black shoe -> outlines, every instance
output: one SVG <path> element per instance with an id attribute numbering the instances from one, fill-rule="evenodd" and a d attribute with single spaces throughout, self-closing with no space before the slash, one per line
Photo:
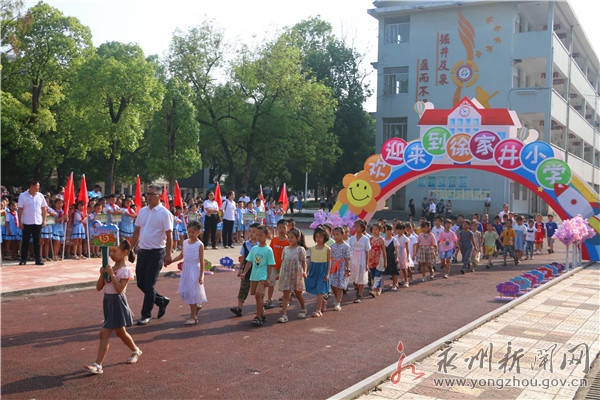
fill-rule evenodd
<path id="1" fill-rule="evenodd" d="M 147 317 L 149 318 L 144 318 L 137 321 L 136 325 L 148 325 L 150 323 L 151 319 L 151 317 Z"/>
<path id="2" fill-rule="evenodd" d="M 159 307 L 157 318 L 158 319 L 162 318 L 166 312 L 166 309 L 170 301 L 170 299 L 166 297 L 164 297 L 163 302 Z"/>
<path id="3" fill-rule="evenodd" d="M 21 261 L 20 260 L 19 265 L 26 265 L 26 261 Z"/>
<path id="4" fill-rule="evenodd" d="M 464 269 L 461 269 L 460 272 L 461 274 L 465 274 L 465 273 Z"/>
<path id="5" fill-rule="evenodd" d="M 262 327 L 264 324 L 264 315 L 263 318 L 259 318 L 257 315 L 252 321 L 252 323 L 258 327 Z"/>
<path id="6" fill-rule="evenodd" d="M 233 307 L 229 310 L 234 314 L 239 317 L 242 315 L 242 309 L 238 307 Z"/>
<path id="7" fill-rule="evenodd" d="M 269 302 L 263 306 L 265 307 L 263 308 L 267 309 L 271 309 L 277 307 L 272 303 L 274 302 Z"/>
<path id="8" fill-rule="evenodd" d="M 44 262 L 40 260 L 41 261 L 37 261 L 36 260 L 35 265 L 44 265 Z"/>

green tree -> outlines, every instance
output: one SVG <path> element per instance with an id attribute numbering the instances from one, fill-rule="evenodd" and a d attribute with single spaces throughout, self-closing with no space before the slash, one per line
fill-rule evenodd
<path id="1" fill-rule="evenodd" d="M 185 85 L 176 78 L 170 78 L 166 84 L 166 90 L 161 109 L 155 113 L 145 138 L 148 143 L 146 168 L 153 174 L 167 178 L 171 188 L 174 188 L 176 178 L 185 178 L 190 176 L 202 166 L 198 143 L 199 137 L 199 125 L 195 118 L 195 109 L 191 101 L 191 91 L 189 86 Z"/>
<path id="2" fill-rule="evenodd" d="M 58 110 L 65 101 L 65 93 L 68 89 L 73 69 L 77 67 L 92 50 L 90 30 L 75 18 L 65 16 L 58 10 L 42 2 L 29 9 L 25 15 L 20 14 L 18 1 L 2 5 L 2 38 L 7 44 L 2 51 L 2 136 L 3 150 L 2 155 L 3 177 L 5 182 L 17 184 L 29 175 L 35 175 L 43 179 L 49 177 L 62 156 L 56 149 L 70 139 L 58 125 Z M 27 171 L 25 176 L 19 171 Z"/>
<path id="3" fill-rule="evenodd" d="M 122 157 L 136 150 L 143 136 L 146 125 L 161 103 L 164 89 L 156 77 L 155 65 L 144 58 L 143 50 L 137 45 L 114 42 L 108 42 L 99 46 L 95 54 L 87 59 L 79 70 L 73 89 L 73 95 L 82 113 L 82 127 L 86 132 L 92 149 L 102 151 L 107 165 L 106 188 L 112 191 L 117 163 Z"/>
<path id="4" fill-rule="evenodd" d="M 335 121 L 331 129 L 342 151 L 340 157 L 332 160 L 325 159 L 320 169 L 328 172 L 323 174 L 311 170 L 311 181 L 330 187 L 340 186 L 345 173 L 361 170 L 365 159 L 374 152 L 375 130 L 373 119 L 363 108 L 363 103 L 371 93 L 365 82 L 366 72 L 361 69 L 362 56 L 353 48 L 348 46 L 344 41 L 336 38 L 329 23 L 316 16 L 300 22 L 287 30 L 286 35 L 289 45 L 299 48 L 302 55 L 302 63 L 304 72 L 330 88 L 337 103 L 335 114 Z M 294 182 L 298 183 L 303 182 L 305 169 L 294 169 Z"/>

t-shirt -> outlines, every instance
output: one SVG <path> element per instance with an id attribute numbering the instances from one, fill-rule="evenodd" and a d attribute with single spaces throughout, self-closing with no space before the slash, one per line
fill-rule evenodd
<path id="1" fill-rule="evenodd" d="M 518 225 L 513 226 L 513 230 L 514 229 L 516 234 L 518 235 L 518 232 L 521 232 L 524 236 L 527 227 L 524 224 L 520 225 L 516 224 Z"/>
<path id="2" fill-rule="evenodd" d="M 506 230 L 502 231 L 501 236 L 503 245 L 506 246 L 514 246 L 514 239 L 516 238 L 516 234 L 514 230 L 511 228 L 507 228 Z"/>
<path id="3" fill-rule="evenodd" d="M 454 249 L 457 241 L 457 237 L 455 233 L 451 231 L 445 232 L 447 231 L 443 231 L 438 235 L 439 251 L 442 252 L 446 252 Z"/>
<path id="4" fill-rule="evenodd" d="M 558 227 L 557 226 L 556 222 L 548 222 L 544 225 L 546 226 L 547 235 L 550 239 L 553 236 Z"/>
<path id="5" fill-rule="evenodd" d="M 423 246 L 435 246 L 436 244 L 435 236 L 433 234 L 429 233 L 423 233 L 418 236 L 418 240 L 417 242 L 420 247 Z"/>
<path id="6" fill-rule="evenodd" d="M 408 237 L 409 239 L 409 254 L 411 258 L 413 258 L 414 246 L 418 241 L 418 236 L 414 233 L 410 233 L 412 234 Z"/>
<path id="7" fill-rule="evenodd" d="M 502 235 L 501 234 L 503 230 L 503 224 L 501 223 L 497 224 L 494 224 L 494 227 L 498 235 Z"/>
<path id="8" fill-rule="evenodd" d="M 431 230 L 431 231 L 439 242 L 439 234 L 444 231 L 444 227 L 440 226 L 441 227 L 436 227 L 434 226 Z"/>
<path id="9" fill-rule="evenodd" d="M 272 266 L 275 265 L 275 261 L 272 248 L 268 246 L 260 246 L 258 245 L 251 248 L 250 252 L 246 258 L 246 260 L 252 262 L 252 271 L 250 277 L 250 281 L 262 281 L 267 279 L 268 275 L 268 266 Z"/>
<path id="10" fill-rule="evenodd" d="M 246 260 L 247 257 L 250 251 L 254 246 L 258 245 L 258 242 L 253 243 L 249 240 L 248 240 L 244 242 L 240 251 L 240 255 L 242 256 L 242 260 Z M 244 276 L 244 278 L 246 281 L 250 280 L 250 277 L 252 269 L 252 265 L 250 265 Z"/>
<path id="11" fill-rule="evenodd" d="M 492 230 L 493 231 L 486 231 L 483 236 L 484 246 L 487 247 L 494 247 L 497 240 L 499 236 L 496 231 Z"/>
<path id="12" fill-rule="evenodd" d="M 152 208 L 148 206 L 144 207 L 140 210 L 135 222 L 135 227 L 140 227 L 139 241 L 138 248 L 146 250 L 157 249 L 166 247 L 166 233 L 172 231 L 173 221 L 173 216 L 163 205 L 158 205 Z"/>
<path id="13" fill-rule="evenodd" d="M 281 267 L 283 251 L 284 248 L 289 245 L 289 243 L 287 239 L 283 240 L 281 240 L 277 237 L 275 237 L 271 240 L 270 245 L 271 249 L 272 248 L 274 256 L 275 262 L 275 268 L 279 269 Z"/>
<path id="14" fill-rule="evenodd" d="M 535 227 L 530 227 L 528 226 L 525 231 L 525 240 L 527 241 L 534 242 L 535 240 L 536 231 Z"/>
<path id="15" fill-rule="evenodd" d="M 459 233 L 458 238 L 460 243 L 460 247 L 466 249 L 472 247 L 473 243 L 472 244 L 473 232 L 469 230 L 461 230 Z"/>
<path id="16" fill-rule="evenodd" d="M 121 280 L 125 279 L 129 280 L 133 280 L 133 274 L 131 270 L 124 266 L 115 271 L 116 280 Z M 107 294 L 117 294 L 117 292 L 112 283 L 113 282 L 108 282 L 105 278 L 104 293 Z M 121 293 L 125 293 L 126 287 L 125 290 Z"/>

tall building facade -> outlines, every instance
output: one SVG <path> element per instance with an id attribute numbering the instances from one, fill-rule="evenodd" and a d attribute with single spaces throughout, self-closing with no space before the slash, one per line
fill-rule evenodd
<path id="1" fill-rule="evenodd" d="M 599 99 L 600 79 L 598 58 L 568 3 L 549 1 L 530 2 L 468 1 L 376 1 L 368 13 L 379 21 L 378 60 L 372 64 L 377 71 L 377 149 L 390 137 L 400 137 L 408 141 L 419 138 L 419 116 L 415 110 L 416 101 L 431 102 L 436 109 L 451 109 L 465 96 L 472 98 L 485 107 L 515 110 L 523 126 L 555 149 L 559 157 L 567 161 L 572 170 L 598 192 L 600 183 Z M 393 197 L 390 206 L 395 209 L 404 209 L 413 198 L 418 208 L 425 197 L 452 201 L 454 213 L 470 213 L 481 210 L 484 196 L 490 192 L 492 199 L 492 211 L 498 212 L 506 202 L 518 213 L 547 212 L 546 205 L 526 188 L 503 177 L 486 172 L 453 170 L 429 175 L 409 184 Z M 466 133 L 475 126 L 456 127 Z"/>

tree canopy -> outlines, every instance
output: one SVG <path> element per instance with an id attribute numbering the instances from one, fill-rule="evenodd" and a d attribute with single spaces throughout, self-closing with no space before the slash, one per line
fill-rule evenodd
<path id="1" fill-rule="evenodd" d="M 339 185 L 345 172 L 360 169 L 361 163 L 372 151 L 374 140 L 374 124 L 362 105 L 370 93 L 365 83 L 360 54 L 334 35 L 330 24 L 317 17 L 302 21 L 254 47 L 243 45 L 234 48 L 226 44 L 224 34 L 208 22 L 174 33 L 166 56 L 146 55 L 137 44 L 110 42 L 93 47 L 90 30 L 79 21 L 42 2 L 23 12 L 21 0 L 3 2 L 0 12 L 2 23 L 2 111 L 2 181 L 10 185 L 20 185 L 26 177 L 35 176 L 47 183 L 63 184 L 71 170 L 85 172 L 90 181 L 105 180 L 108 192 L 116 182 L 132 182 L 137 174 L 148 180 L 161 177 L 170 181 L 188 177 L 207 166 L 215 179 L 225 179 L 231 187 L 246 191 L 261 184 L 277 187 L 283 182 L 301 188 L 306 170 L 310 172 L 312 182 L 328 187 Z"/>

